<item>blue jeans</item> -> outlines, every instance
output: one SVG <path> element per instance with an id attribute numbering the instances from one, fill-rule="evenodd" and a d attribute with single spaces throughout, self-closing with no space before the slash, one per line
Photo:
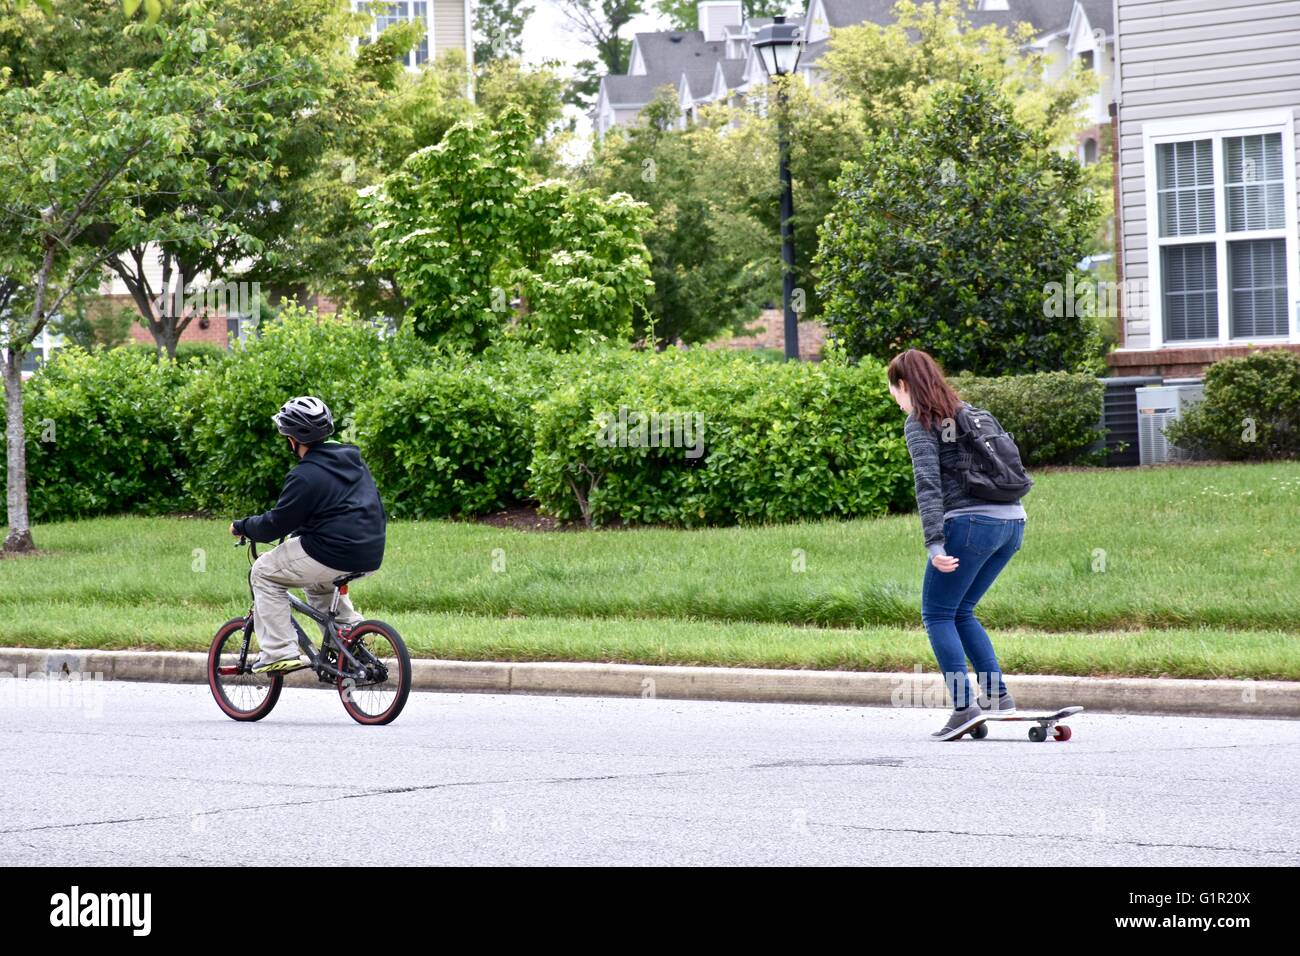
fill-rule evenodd
<path id="1" fill-rule="evenodd" d="M 974 613 L 976 605 L 1023 542 L 1025 520 L 1021 519 L 1004 519 L 981 515 L 959 515 L 945 521 L 946 552 L 959 560 L 958 569 L 943 573 L 927 561 L 922 590 L 922 616 L 935 656 L 956 709 L 970 706 L 966 659 L 975 667 L 980 691 L 992 697 L 991 689 L 1000 694 L 1006 691 L 1000 667 L 988 635 Z"/>

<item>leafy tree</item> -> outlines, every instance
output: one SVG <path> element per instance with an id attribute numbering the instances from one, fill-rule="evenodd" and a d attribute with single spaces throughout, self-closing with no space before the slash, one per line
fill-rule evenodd
<path id="1" fill-rule="evenodd" d="M 307 215 L 298 202 L 299 184 L 314 172 L 334 134 L 333 98 L 343 83 L 351 13 L 331 0 L 237 0 L 216 6 L 207 0 L 181 0 L 166 28 L 175 29 L 177 20 L 189 25 L 198 45 L 191 59 L 178 63 L 173 82 L 211 86 L 219 78 L 228 86 L 221 108 L 204 117 L 188 158 L 209 170 L 196 189 L 172 188 L 146 207 L 130 252 L 109 262 L 114 272 L 122 279 L 160 349 L 173 357 L 179 337 L 200 312 L 183 294 L 201 275 L 220 281 L 264 282 L 271 289 L 291 282 L 301 263 L 286 260 L 277 238 L 294 232 Z M 157 242 L 159 222 L 184 222 L 188 229 L 166 242 Z M 150 258 L 156 249 L 161 256 L 162 284 L 154 286 Z"/>
<path id="2" fill-rule="evenodd" d="M 510 228 L 510 203 L 527 182 L 522 169 L 526 133 L 520 113 L 508 111 L 499 130 L 475 118 L 455 124 L 439 143 L 411 154 L 397 173 L 362 193 L 364 206 L 372 224 L 373 266 L 393 274 L 407 301 L 407 319 L 420 337 L 430 340 L 446 339 L 478 350 L 486 346 L 504 319 L 508 303 L 494 284 L 505 232 Z"/>
<path id="3" fill-rule="evenodd" d="M 763 123 L 744 123 L 733 129 L 738 113 L 726 107 L 703 110 L 696 125 L 682 132 L 671 127 L 677 111 L 676 98 L 669 88 L 644 110 L 642 124 L 614 129 L 597 144 L 586 171 L 586 181 L 602 192 L 623 191 L 650 206 L 653 219 L 644 239 L 650 252 L 654 290 L 647 303 L 647 316 L 636 328 L 637 334 L 664 343 L 681 339 L 688 342 L 706 341 L 725 331 L 737 331 L 758 315 L 763 304 L 778 293 L 780 276 L 775 138 Z"/>
<path id="4" fill-rule="evenodd" d="M 828 326 L 850 356 L 886 359 L 909 346 L 927 350 L 951 371 L 999 374 L 1081 369 L 1099 353 L 1096 329 L 1085 316 L 1046 317 L 1044 289 L 1052 282 L 1066 283 L 1093 242 L 1092 224 L 1098 201 L 1087 191 L 1079 162 L 1059 154 L 1042 131 L 1028 128 L 1014 118 L 1013 105 L 993 80 L 973 73 L 939 91 L 914 127 L 886 130 L 869 142 L 861 162 L 850 165 L 837 185 L 839 201 L 823 225 L 817 261 Z"/>
<path id="5" fill-rule="evenodd" d="M 1045 133 L 1053 143 L 1066 142 L 1080 125 L 1079 104 L 1095 89 L 1090 76 L 1071 67 L 1056 79 L 1046 80 L 1046 54 L 1032 51 L 1033 27 L 1023 22 L 1010 30 L 995 24 L 973 27 L 967 14 L 973 9 L 973 0 L 898 0 L 894 7 L 895 20 L 887 25 L 865 23 L 835 30 L 829 50 L 817 61 L 833 91 L 858 103 L 869 129 L 899 127 L 914 121 L 925 110 L 930 99 L 945 89 L 961 85 L 968 70 L 978 69 L 1010 99 L 1018 122 Z"/>
<path id="6" fill-rule="evenodd" d="M 632 41 L 620 33 L 634 17 L 644 12 L 644 0 L 556 0 L 561 12 L 597 52 L 600 61 L 584 60 L 574 65 L 574 78 L 566 100 L 585 111 L 590 109 L 598 92 L 601 73 L 622 74 L 627 73 Z"/>
<path id="7" fill-rule="evenodd" d="M 522 55 L 522 33 L 527 20 L 536 9 L 533 5 L 522 0 L 477 0 L 473 16 L 474 50 L 474 62 L 479 67 L 500 59 L 517 58 Z"/>
<path id="8" fill-rule="evenodd" d="M 561 130 L 563 83 L 550 67 L 525 67 L 515 60 L 495 60 L 479 70 L 475 102 L 467 97 L 465 62 L 462 51 L 448 50 L 416 74 L 400 68 L 387 72 L 395 54 L 409 42 L 391 27 L 374 43 L 360 49 L 357 65 L 346 80 L 346 92 L 335 98 L 336 108 L 348 110 L 339 118 L 334 143 L 312 175 L 301 184 L 295 206 L 283 212 L 298 228 L 280 232 L 278 259 L 299 269 L 297 277 L 286 275 L 281 283 L 323 293 L 362 316 L 386 315 L 399 322 L 406 308 L 401 286 L 394 275 L 371 263 L 369 223 L 356 196 L 399 170 L 408 155 L 438 143 L 458 121 L 477 118 L 494 124 L 509 107 L 521 111 L 534 134 L 523 167 L 539 179 L 554 174 L 566 134 Z"/>
<path id="9" fill-rule="evenodd" d="M 493 126 L 475 117 L 454 125 L 439 144 L 413 153 L 398 172 L 364 194 L 363 203 L 373 225 L 373 266 L 393 274 L 405 297 L 413 330 L 422 338 L 477 351 L 486 347 L 510 320 L 510 292 L 520 294 L 520 334 L 563 349 L 591 339 L 627 334 L 632 313 L 647 290 L 647 255 L 640 237 L 645 217 L 642 207 L 619 195 L 605 199 L 553 180 L 530 186 L 524 167 L 531 132 L 521 111 L 510 106 Z"/>
<path id="10" fill-rule="evenodd" d="M 5 349 L 7 536 L 4 548 L 9 551 L 31 550 L 21 364 L 30 346 L 69 297 L 93 288 L 106 261 L 130 245 L 143 207 L 152 201 L 160 188 L 194 188 L 188 178 L 205 174 L 185 157 L 201 120 L 235 91 L 227 79 L 210 86 L 172 82 L 178 60 L 192 58 L 193 31 L 183 28 L 168 33 L 157 62 L 145 71 L 124 71 L 106 85 L 93 79 L 50 72 L 35 86 L 0 85 L 0 277 L 0 344 Z"/>
<path id="11" fill-rule="evenodd" d="M 577 189 L 563 180 L 548 180 L 524 188 L 515 199 L 513 231 L 515 267 L 507 272 L 509 285 L 519 289 L 522 309 L 520 328 L 522 336 L 557 351 L 608 340 L 626 341 L 633 333 L 634 315 L 652 287 L 649 258 L 642 236 L 649 224 L 649 210 L 623 192 L 606 198 L 594 191 Z"/>
<path id="12" fill-rule="evenodd" d="M 139 207 L 133 243 L 107 264 L 125 284 L 145 326 L 151 331 L 160 350 L 173 356 L 177 340 L 198 313 L 184 293 L 202 275 L 222 280 L 254 278 L 271 290 L 301 277 L 302 263 L 286 259 L 294 244 L 283 239 L 311 219 L 299 200 L 302 182 L 311 175 L 346 117 L 345 82 L 351 62 L 350 39 L 361 19 L 333 0 L 180 0 L 157 24 L 129 20 L 112 0 L 59 0 L 48 15 L 19 12 L 0 31 L 15 67 L 15 83 L 30 85 L 50 70 L 106 83 L 122 71 L 148 69 L 157 77 L 160 62 L 172 71 L 168 82 L 197 89 L 223 88 L 222 106 L 195 118 L 202 125 L 190 142 L 183 182 L 161 183 Z M 190 46 L 182 54 L 161 59 L 161 50 L 175 32 L 185 36 Z M 188 174 L 199 167 L 207 172 L 200 178 Z"/>

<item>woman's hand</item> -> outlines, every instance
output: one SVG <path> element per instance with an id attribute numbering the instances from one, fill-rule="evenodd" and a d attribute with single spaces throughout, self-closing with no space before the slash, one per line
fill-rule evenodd
<path id="1" fill-rule="evenodd" d="M 956 557 L 950 555 L 942 554 L 940 555 L 934 555 L 931 560 L 932 565 L 939 571 L 946 573 L 951 572 L 957 569 L 959 561 Z"/>

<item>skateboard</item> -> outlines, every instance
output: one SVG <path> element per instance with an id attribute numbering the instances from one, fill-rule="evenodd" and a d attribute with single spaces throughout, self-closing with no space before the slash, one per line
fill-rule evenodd
<path id="1" fill-rule="evenodd" d="M 988 721 L 1034 721 L 1037 725 L 1029 728 L 1028 734 L 1030 741 L 1043 742 L 1047 740 L 1050 732 L 1054 739 L 1061 742 L 1068 741 L 1072 735 L 1071 728 L 1058 722 L 1084 710 L 1083 706 L 1069 706 L 1055 712 L 1045 713 L 1031 713 L 1017 712 L 1006 716 L 990 713 L 973 726 L 966 732 L 974 739 L 984 739 L 988 734 Z"/>

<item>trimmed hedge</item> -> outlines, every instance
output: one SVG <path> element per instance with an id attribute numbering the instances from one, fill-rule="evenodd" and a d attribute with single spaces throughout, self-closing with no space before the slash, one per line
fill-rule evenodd
<path id="1" fill-rule="evenodd" d="M 1080 464 L 1100 464 L 1104 451 L 1088 451 L 1101 436 L 1098 426 L 1102 415 L 1105 385 L 1089 373 L 1045 372 L 1027 375 L 985 378 L 962 374 L 951 378 L 951 383 L 963 399 L 992 413 L 1006 430 L 1013 435 L 1025 466 Z"/>
<path id="2" fill-rule="evenodd" d="M 178 439 L 174 399 L 193 374 L 133 349 L 86 351 L 74 345 L 60 349 L 24 387 L 30 517 L 34 521 L 49 521 L 125 512 L 157 513 L 184 509 L 187 503 L 181 479 L 189 464 L 184 443 Z"/>
<path id="3" fill-rule="evenodd" d="M 1181 418 L 1166 429 L 1168 439 L 1180 447 L 1231 460 L 1295 458 L 1300 455 L 1300 356 L 1285 349 L 1253 352 L 1245 357 L 1224 359 L 1210 366 L 1206 371 L 1204 400 L 1186 410 Z"/>
<path id="4" fill-rule="evenodd" d="M 356 407 L 395 374 L 378 331 L 367 325 L 326 319 L 290 306 L 258 336 L 236 345 L 227 359 L 195 377 L 179 399 L 179 426 L 191 450 L 193 466 L 186 475 L 185 486 L 198 508 L 238 516 L 264 510 L 275 501 L 294 460 L 284 439 L 277 432 L 271 418 L 288 398 L 308 394 L 320 397 L 332 409 L 340 441 L 351 441 Z"/>
<path id="5" fill-rule="evenodd" d="M 205 358 L 189 366 L 156 361 L 152 353 L 131 348 L 89 353 L 69 347 L 31 379 L 26 389 L 33 517 L 38 521 L 126 511 L 204 510 L 234 517 L 263 510 L 274 501 L 294 461 L 270 417 L 291 395 L 317 394 L 332 406 L 340 439 L 359 443 L 392 515 L 414 519 L 483 514 L 531 497 L 562 520 L 690 527 L 868 516 L 913 507 L 912 480 L 901 415 L 887 391 L 883 367 L 877 362 L 772 363 L 727 350 L 640 352 L 611 347 L 564 354 L 507 342 L 474 357 L 439 350 L 402 335 L 384 337 L 369 325 L 329 320 L 290 307 L 261 334 L 218 359 Z M 1014 433 L 1029 464 L 1078 460 L 1095 438 L 1103 386 L 1089 375 L 1049 373 L 1005 379 L 955 378 L 962 396 L 991 410 Z M 53 421 L 56 441 L 41 440 Z"/>
<path id="6" fill-rule="evenodd" d="M 564 357 L 548 352 L 506 347 L 490 350 L 474 363 L 441 361 L 385 383 L 357 409 L 358 441 L 391 515 L 417 519 L 488 513 L 527 496 L 525 488 L 533 441 L 533 403 L 544 395 Z"/>
<path id="7" fill-rule="evenodd" d="M 178 343 L 175 356 L 178 365 L 187 365 L 208 360 L 221 360 L 229 354 L 227 349 L 215 343 L 203 341 Z M 140 341 L 116 347 L 119 349 L 148 357 L 156 360 L 159 354 L 157 347 Z"/>
<path id="8" fill-rule="evenodd" d="M 870 359 L 857 366 L 837 362 L 767 364 L 722 351 L 632 353 L 589 370 L 580 378 L 559 384 L 538 406 L 534 453 L 530 467 L 532 492 L 548 512 L 565 519 L 584 519 L 593 525 L 621 522 L 695 526 L 876 515 L 912 504 L 911 469 L 903 433 L 903 417 L 888 394 L 883 367 Z"/>

